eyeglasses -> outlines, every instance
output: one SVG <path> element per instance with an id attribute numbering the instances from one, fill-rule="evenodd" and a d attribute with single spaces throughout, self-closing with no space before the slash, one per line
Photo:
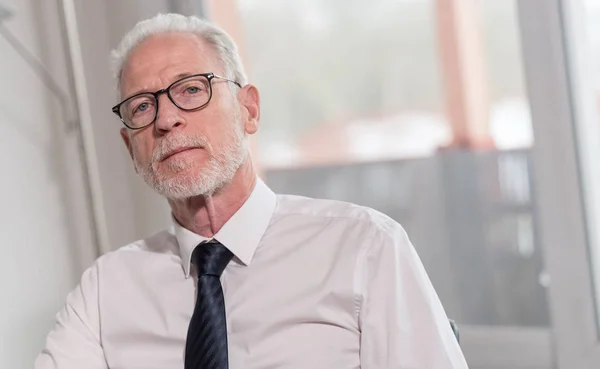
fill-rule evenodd
<path id="1" fill-rule="evenodd" d="M 210 73 L 205 73 L 185 77 L 174 82 L 166 88 L 153 92 L 145 92 L 134 95 L 126 99 L 112 108 L 112 110 L 121 120 L 126 127 L 133 130 L 142 129 L 154 123 L 157 117 L 158 107 L 158 99 L 161 94 L 166 93 L 169 99 L 175 106 L 184 111 L 192 111 L 200 109 L 208 105 L 212 97 L 212 79 L 221 79 L 236 84 L 239 88 L 243 87 L 236 81 Z"/>

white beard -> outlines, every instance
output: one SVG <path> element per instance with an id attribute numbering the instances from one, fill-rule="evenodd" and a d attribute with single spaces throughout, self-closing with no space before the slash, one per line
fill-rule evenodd
<path id="1" fill-rule="evenodd" d="M 183 199 L 198 196 L 211 196 L 231 182 L 235 174 L 245 160 L 248 153 L 247 137 L 242 129 L 240 119 L 236 117 L 231 131 L 217 153 L 204 135 L 188 135 L 181 133 L 171 133 L 164 137 L 154 151 L 150 163 L 143 163 L 138 160 L 135 142 L 132 140 L 133 150 L 133 156 L 135 168 L 149 186 L 157 192 L 169 199 Z M 159 172 L 158 167 L 160 159 L 167 153 L 178 147 L 191 147 L 189 146 L 199 147 L 210 155 L 203 168 L 193 175 L 187 174 L 186 170 L 198 164 L 187 158 L 179 159 L 175 157 L 168 159 L 168 164 L 164 162 L 160 165 L 168 166 L 169 174 Z"/>

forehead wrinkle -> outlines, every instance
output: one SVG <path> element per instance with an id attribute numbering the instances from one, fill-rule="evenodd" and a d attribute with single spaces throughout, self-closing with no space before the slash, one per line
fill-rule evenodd
<path id="1" fill-rule="evenodd" d="M 128 58 L 122 71 L 122 81 L 120 91 L 120 96 L 132 96 L 137 93 L 144 92 L 151 92 L 165 88 L 184 74 L 188 75 L 212 72 L 216 74 L 222 74 L 223 67 L 212 46 L 196 35 L 171 33 L 152 36 L 145 40 L 133 50 Z M 153 57 L 143 57 L 149 53 Z M 160 77 L 152 77 L 146 78 L 147 75 Z"/>

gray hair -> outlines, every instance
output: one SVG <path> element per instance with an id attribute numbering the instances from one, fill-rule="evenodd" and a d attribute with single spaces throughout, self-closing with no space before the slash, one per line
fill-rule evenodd
<path id="1" fill-rule="evenodd" d="M 114 76 L 117 81 L 117 87 L 120 86 L 122 70 L 131 52 L 149 36 L 174 32 L 194 34 L 200 37 L 214 49 L 223 65 L 225 76 L 238 82 L 243 86 L 247 84 L 247 79 L 237 46 L 231 37 L 219 27 L 207 21 L 194 16 L 185 16 L 178 14 L 159 14 L 151 18 L 138 22 L 135 27 L 125 35 L 116 49 L 111 52 L 112 65 Z"/>

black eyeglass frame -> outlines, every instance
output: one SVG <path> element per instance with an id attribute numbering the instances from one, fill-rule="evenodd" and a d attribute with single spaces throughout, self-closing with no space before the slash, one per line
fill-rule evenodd
<path id="1" fill-rule="evenodd" d="M 212 80 L 215 79 L 221 79 L 233 83 L 242 89 L 241 83 L 231 79 L 217 75 L 211 72 L 207 73 L 195 74 L 194 75 L 186 76 L 172 83 L 167 87 L 154 92 L 141 92 L 131 96 L 122 101 L 118 104 L 112 107 L 112 112 L 118 116 L 121 121 L 128 129 L 135 130 L 143 129 L 155 123 L 158 114 L 159 106 L 159 96 L 166 93 L 170 101 L 178 108 L 184 111 L 195 111 L 206 107 L 211 101 L 213 93 Z M 205 77 L 209 83 L 209 97 L 206 103 L 198 107 L 189 109 L 183 108 L 177 104 L 171 95 L 170 91 L 171 87 L 181 82 L 194 77 Z M 132 99 L 142 95 L 149 95 L 147 94 L 153 95 L 155 99 L 156 103 L 155 116 L 150 123 L 140 127 L 132 127 L 127 124 L 121 115 L 120 108 L 123 104 Z"/>

